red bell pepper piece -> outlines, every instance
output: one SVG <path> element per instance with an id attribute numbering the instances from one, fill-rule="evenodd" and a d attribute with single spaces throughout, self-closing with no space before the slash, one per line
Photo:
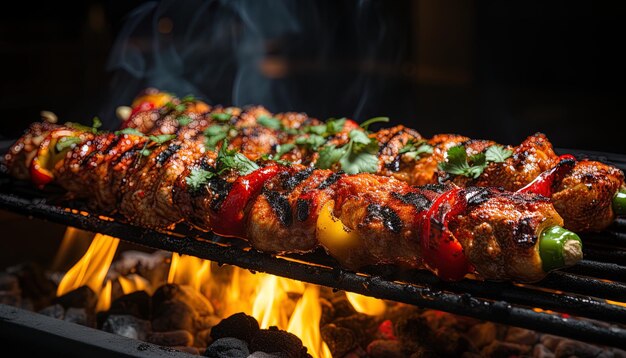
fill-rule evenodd
<path id="1" fill-rule="evenodd" d="M 554 167 L 541 173 L 540 175 L 527 185 L 517 191 L 519 193 L 534 193 L 549 198 L 551 197 L 557 184 L 562 180 L 565 175 L 572 171 L 576 163 L 576 158 L 569 154 L 566 154 L 559 157 L 559 163 Z"/>
<path id="2" fill-rule="evenodd" d="M 213 231 L 220 235 L 241 237 L 245 236 L 244 223 L 245 212 L 244 211 L 247 205 L 252 198 L 259 194 L 265 182 L 271 179 L 281 171 L 282 167 L 278 165 L 271 165 L 256 170 L 249 174 L 237 178 L 223 202 L 218 210 L 217 216 L 219 219 L 213 224 Z"/>
<path id="3" fill-rule="evenodd" d="M 436 199 L 428 210 L 422 213 L 422 236 L 421 245 L 424 259 L 429 268 L 435 271 L 440 278 L 447 281 L 459 280 L 463 278 L 465 274 L 471 271 L 471 266 L 464 253 L 461 244 L 451 234 L 448 228 L 447 219 L 448 215 L 457 215 L 462 211 L 465 206 L 465 199 L 459 196 L 460 189 L 456 188 L 442 194 Z M 439 223 L 441 227 L 432 227 L 432 221 Z M 448 208 L 443 206 L 447 204 Z"/>

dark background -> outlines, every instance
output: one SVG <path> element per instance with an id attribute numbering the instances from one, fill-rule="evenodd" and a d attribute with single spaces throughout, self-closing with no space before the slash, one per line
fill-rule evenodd
<path id="1" fill-rule="evenodd" d="M 89 122 L 95 114 L 105 119 L 109 127 L 115 126 L 114 110 L 117 105 L 128 104 L 139 90 L 150 85 L 183 94 L 194 93 L 213 103 L 244 105 L 252 103 L 267 105 L 272 111 L 301 110 L 319 118 L 347 116 L 360 120 L 384 114 L 429 136 L 442 132 L 453 132 L 514 145 L 536 131 L 545 132 L 557 147 L 626 153 L 625 66 L 623 9 L 594 2 L 462 1 L 282 1 L 187 1 L 157 4 L 138 1 L 89 1 L 68 6 L 50 2 L 39 4 L 25 1 L 12 3 L 17 9 L 0 13 L 0 109 L 2 113 L 0 138 L 14 138 L 45 109 L 55 112 L 62 120 Z"/>

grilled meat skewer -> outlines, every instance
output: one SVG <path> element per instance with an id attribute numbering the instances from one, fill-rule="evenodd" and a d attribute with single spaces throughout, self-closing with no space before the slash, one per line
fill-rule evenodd
<path id="1" fill-rule="evenodd" d="M 212 230 L 221 235 L 245 238 L 256 249 L 273 253 L 306 252 L 321 246 L 347 268 L 356 269 L 366 265 L 393 264 L 401 267 L 428 268 L 445 280 L 458 280 L 471 272 L 488 279 L 527 281 L 538 281 L 550 270 L 574 264 L 583 257 L 580 239 L 574 234 L 561 228 L 562 220 L 547 198 L 529 193 L 514 193 L 492 188 L 459 188 L 452 185 L 433 185 L 421 188 L 411 186 L 394 178 L 366 173 L 351 175 L 294 164 L 288 166 L 272 161 L 254 163 L 241 154 L 222 148 L 217 152 L 207 151 L 193 142 L 182 141 L 172 136 L 158 137 L 130 134 L 97 133 L 72 126 L 54 126 L 40 143 L 35 155 L 27 153 L 9 156 L 7 163 L 10 173 L 24 173 L 17 167 L 28 165 L 31 178 L 48 171 L 49 177 L 77 197 L 82 197 L 101 209 L 119 212 L 131 223 L 154 228 L 166 227 L 183 220 L 203 230 Z M 34 125 L 19 143 L 34 139 L 41 128 Z M 31 164 L 18 158 L 33 157 Z"/>
<path id="2" fill-rule="evenodd" d="M 576 161 L 569 157 L 561 158 L 554 153 L 552 146 L 545 135 L 539 133 L 529 137 L 516 147 L 503 147 L 492 141 L 470 139 L 464 136 L 444 134 L 425 140 L 418 132 L 400 125 L 370 134 L 370 138 L 378 143 L 378 164 L 372 172 L 393 177 L 413 185 L 423 185 L 449 181 L 461 186 L 501 187 L 511 191 L 519 190 L 531 184 L 544 173 L 551 171 L 563 161 L 572 161 L 561 165 L 565 171 L 549 185 L 544 185 L 542 190 L 537 183 L 526 189 L 550 198 L 565 222 L 565 227 L 575 231 L 599 231 L 610 225 L 617 215 L 626 215 L 626 190 L 623 173 L 619 169 L 599 162 L 586 160 Z M 323 126 L 323 122 L 299 113 L 286 113 L 273 115 L 261 107 L 251 107 L 245 110 L 237 108 L 210 107 L 197 100 L 187 102 L 178 109 L 170 103 L 181 103 L 175 98 L 163 92 L 154 92 L 136 99 L 134 106 L 137 110 L 123 125 L 148 134 L 175 134 L 187 141 L 194 141 L 201 145 L 211 141 L 218 143 L 221 137 L 230 137 L 231 148 L 240 150 L 255 161 L 263 153 L 272 153 L 276 156 L 279 146 L 299 144 L 285 153 L 279 153 L 282 159 L 307 165 L 319 164 L 320 150 L 312 150 L 309 139 L 314 136 L 310 129 Z M 498 161 L 486 161 L 482 172 L 475 176 L 470 173 L 455 175 L 440 169 L 442 164 L 449 161 L 449 151 L 455 146 L 462 146 L 468 159 L 475 155 L 484 155 L 493 147 L 500 148 L 510 155 Z M 354 121 L 346 120 L 339 130 L 325 137 L 326 146 L 342 147 L 349 142 L 351 130 L 363 131 Z M 424 145 L 429 150 L 416 155 L 411 149 Z M 229 134 L 213 130 L 224 126 L 229 126 Z M 331 167 L 337 170 L 341 168 L 338 162 Z M 140 110 L 142 106 L 151 110 Z"/>

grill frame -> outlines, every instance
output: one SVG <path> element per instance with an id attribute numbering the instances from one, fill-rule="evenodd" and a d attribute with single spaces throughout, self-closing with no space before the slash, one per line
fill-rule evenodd
<path id="1" fill-rule="evenodd" d="M 626 324 L 626 307 L 612 305 L 598 299 L 618 299 L 626 295 L 626 284 L 619 282 L 610 283 L 569 272 L 553 272 L 538 285 L 521 285 L 505 282 L 486 282 L 468 279 L 457 282 L 443 282 L 430 273 L 423 271 L 398 272 L 380 267 L 357 273 L 340 268 L 331 257 L 320 251 L 308 254 L 279 256 L 260 252 L 249 247 L 245 241 L 199 232 L 183 227 L 175 231 L 157 231 L 128 224 L 110 216 L 89 213 L 79 202 L 71 203 L 72 208 L 56 205 L 59 197 L 53 193 L 45 195 L 11 179 L 5 178 L 0 182 L 0 207 L 14 213 L 113 236 L 140 245 L 190 255 L 224 264 L 231 264 L 256 272 L 263 272 L 375 297 L 526 328 L 597 344 L 624 347 L 626 340 L 626 329 L 616 327 L 608 328 L 606 322 Z M 624 270 L 623 266 L 606 262 L 596 268 L 595 261 L 584 261 L 587 267 L 595 267 L 598 272 L 608 269 L 608 274 L 614 277 Z M 567 318 L 559 314 L 533 311 L 530 306 L 578 316 Z M 548 292 L 544 290 L 568 290 L 568 293 Z"/>

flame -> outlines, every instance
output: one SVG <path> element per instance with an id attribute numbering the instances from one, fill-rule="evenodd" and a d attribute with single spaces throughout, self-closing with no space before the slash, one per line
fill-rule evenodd
<path id="1" fill-rule="evenodd" d="M 109 236 L 100 234 L 96 234 L 93 241 L 84 255 L 70 270 L 66 272 L 57 289 L 57 296 L 61 296 L 73 290 L 85 285 L 89 286 L 97 295 L 101 292 L 103 283 L 112 261 L 120 240 Z"/>
<path id="2" fill-rule="evenodd" d="M 145 291 L 149 294 L 152 294 L 152 288 L 148 280 L 136 274 L 130 274 L 126 276 L 119 276 L 118 279 L 122 290 L 125 295 L 137 291 Z"/>
<path id="3" fill-rule="evenodd" d="M 265 275 L 259 284 L 259 290 L 254 301 L 252 309 L 252 316 L 256 318 L 261 328 L 267 328 L 271 326 L 276 326 L 283 329 L 287 326 L 287 316 L 283 308 L 282 302 L 287 298 L 286 293 L 279 284 L 279 277 L 271 275 Z"/>
<path id="4" fill-rule="evenodd" d="M 346 296 L 348 300 L 352 305 L 357 312 L 375 316 L 384 313 L 386 309 L 386 303 L 382 300 L 350 292 L 346 292 Z"/>
<path id="5" fill-rule="evenodd" d="M 105 285 L 100 292 L 98 298 L 95 310 L 96 312 L 100 312 L 109 310 L 111 304 L 112 288 L 112 284 L 111 280 L 107 280 Z"/>
<path id="6" fill-rule="evenodd" d="M 299 337 L 307 348 L 309 353 L 314 357 L 319 358 L 331 358 L 332 355 L 328 347 L 322 340 L 319 327 L 322 311 L 319 302 L 319 287 L 312 285 L 308 285 L 303 295 L 297 304 L 288 324 L 287 331 L 294 334 Z"/>
<path id="7" fill-rule="evenodd" d="M 93 237 L 92 233 L 72 227 L 67 227 L 63 239 L 51 266 L 52 270 L 57 271 L 66 270 L 72 262 L 75 262 L 79 259 L 80 255 L 86 251 L 90 242 Z"/>
<path id="8" fill-rule="evenodd" d="M 167 282 L 190 286 L 199 291 L 203 284 L 209 282 L 211 274 L 210 267 L 210 261 L 201 259 L 193 256 L 183 256 L 173 252 Z"/>

